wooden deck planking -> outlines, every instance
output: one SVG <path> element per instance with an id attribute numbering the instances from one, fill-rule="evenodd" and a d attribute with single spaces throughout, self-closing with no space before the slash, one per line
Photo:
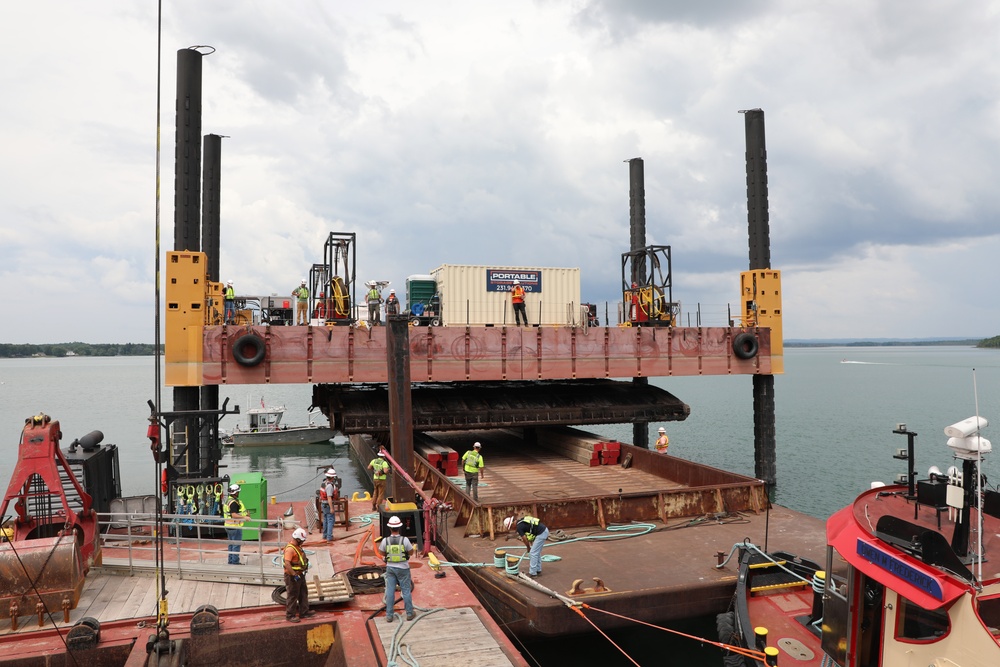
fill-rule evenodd
<path id="1" fill-rule="evenodd" d="M 116 607 L 112 606 L 109 611 L 109 606 L 114 598 L 118 590 L 123 584 L 127 585 L 128 581 L 120 578 L 105 583 L 95 600 L 84 611 L 85 615 L 95 618 L 99 621 L 103 621 L 116 618 Z"/>
<path id="2" fill-rule="evenodd" d="M 122 618 L 142 617 L 148 615 L 155 615 L 156 611 L 155 603 L 147 607 L 142 606 L 145 596 L 147 586 L 141 583 L 138 578 L 133 577 L 133 584 L 132 589 L 128 597 L 120 607 L 120 614 Z M 153 583 L 155 589 L 155 579 Z"/>
<path id="3" fill-rule="evenodd" d="M 418 662 L 439 667 L 494 667 L 512 664 L 474 611 L 469 606 L 418 614 L 414 621 L 403 621 L 399 612 L 394 623 L 387 623 L 384 616 L 380 614 L 375 623 L 382 646 L 388 656 L 393 639 L 397 632 L 402 636 L 401 642 L 405 644 Z"/>

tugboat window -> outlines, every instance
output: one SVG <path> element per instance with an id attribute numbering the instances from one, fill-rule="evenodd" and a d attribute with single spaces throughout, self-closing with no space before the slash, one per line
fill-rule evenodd
<path id="1" fill-rule="evenodd" d="M 978 614 L 984 625 L 994 637 L 1000 641 L 1000 597 L 993 597 L 980 600 L 978 604 Z"/>
<path id="2" fill-rule="evenodd" d="M 933 610 L 927 610 L 899 595 L 898 600 L 897 625 L 896 631 L 898 639 L 917 641 L 935 641 L 947 634 L 950 628 L 950 623 L 947 611 L 943 609 Z"/>

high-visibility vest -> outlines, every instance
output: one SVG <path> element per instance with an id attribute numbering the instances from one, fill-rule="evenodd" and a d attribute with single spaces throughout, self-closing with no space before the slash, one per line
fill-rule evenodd
<path id="1" fill-rule="evenodd" d="M 290 566 L 293 571 L 298 573 L 308 569 L 308 560 L 303 551 L 293 542 L 289 542 L 286 546 L 286 552 L 289 547 L 294 550 L 294 558 L 290 560 Z"/>
<path id="2" fill-rule="evenodd" d="M 235 500 L 239 505 L 237 513 L 245 516 L 247 511 L 242 501 L 235 497 L 231 496 L 229 499 L 223 506 L 224 527 L 228 527 L 233 528 L 242 526 L 244 522 L 242 519 L 236 519 L 231 516 L 230 504 Z"/>
<path id="3" fill-rule="evenodd" d="M 373 480 L 386 480 L 386 474 L 389 468 L 389 463 L 380 457 L 379 457 L 370 462 L 373 469 Z"/>
<path id="4" fill-rule="evenodd" d="M 385 554 L 387 562 L 394 563 L 404 562 L 410 559 L 409 553 L 405 550 L 404 537 L 400 535 L 391 535 L 385 538 L 386 542 L 386 550 Z"/>
<path id="5" fill-rule="evenodd" d="M 530 529 L 526 531 L 525 536 L 528 541 L 533 541 L 536 536 L 532 531 L 536 529 L 540 524 L 540 520 L 534 517 L 525 515 L 520 521 L 529 524 Z"/>
<path id="6" fill-rule="evenodd" d="M 519 285 L 513 287 L 512 292 L 512 303 L 521 303 L 524 301 L 525 289 Z"/>
<path id="7" fill-rule="evenodd" d="M 235 295 L 233 287 L 227 286 L 224 296 L 225 300 L 235 300 Z"/>
<path id="8" fill-rule="evenodd" d="M 469 473 L 477 473 L 483 466 L 483 461 L 481 455 L 473 449 L 466 452 L 463 456 L 464 470 Z"/>

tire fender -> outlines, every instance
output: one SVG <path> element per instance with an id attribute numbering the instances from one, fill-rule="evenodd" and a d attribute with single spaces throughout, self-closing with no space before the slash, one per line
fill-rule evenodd
<path id="1" fill-rule="evenodd" d="M 747 360 L 754 358 L 757 354 L 759 350 L 759 342 L 754 334 L 747 332 L 743 332 L 734 337 L 732 345 L 735 356 L 740 359 Z"/>
<path id="2" fill-rule="evenodd" d="M 237 338 L 233 345 L 232 352 L 234 359 L 241 365 L 247 367 L 253 367 L 258 365 L 264 360 L 266 352 L 265 340 L 255 333 L 248 333 Z"/>

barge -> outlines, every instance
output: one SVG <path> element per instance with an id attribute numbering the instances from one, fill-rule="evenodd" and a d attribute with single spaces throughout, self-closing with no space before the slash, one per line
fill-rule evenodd
<path id="1" fill-rule="evenodd" d="M 502 528 L 505 517 L 529 514 L 539 518 L 551 531 L 543 553 L 559 559 L 545 564 L 538 582 L 564 595 L 576 588 L 581 592 L 571 596 L 593 607 L 624 616 L 599 618 L 601 628 L 623 627 L 638 621 L 659 624 L 723 612 L 729 608 L 736 585 L 736 569 L 716 569 L 719 553 L 727 553 L 735 543 L 747 540 L 820 558 L 823 549 L 822 521 L 769 503 L 764 482 L 618 442 L 621 459 L 618 464 L 593 466 L 544 446 L 551 439 L 591 442 L 600 438 L 574 429 L 538 429 L 425 433 L 438 447 L 463 453 L 473 441 L 480 441 L 486 465 L 477 500 L 465 492 L 464 480 L 416 454 L 414 478 L 425 493 L 453 509 L 436 529 L 443 553 L 467 579 L 486 608 L 513 635 L 526 638 L 572 635 L 593 629 L 561 601 L 522 583 L 494 560 L 497 550 L 524 553 L 519 540 Z M 351 436 L 352 449 L 363 464 L 375 455 L 376 441 L 366 436 Z"/>

